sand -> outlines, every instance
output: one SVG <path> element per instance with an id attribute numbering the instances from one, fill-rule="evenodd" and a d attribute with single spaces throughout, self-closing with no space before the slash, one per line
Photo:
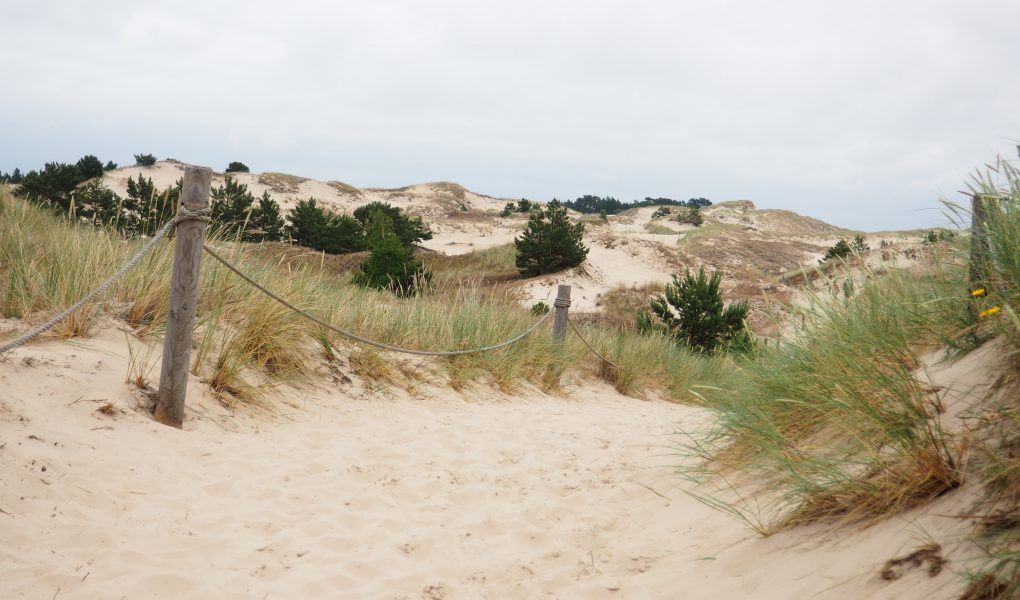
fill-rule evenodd
<path id="1" fill-rule="evenodd" d="M 0 367 L 0 598 L 926 598 L 954 598 L 973 552 L 963 538 L 970 524 L 956 517 L 971 499 L 958 491 L 923 508 L 867 529 L 802 528 L 761 539 L 741 523 L 691 498 L 671 468 L 686 460 L 676 454 L 674 431 L 703 424 L 709 415 L 698 408 L 621 396 L 605 385 L 590 381 L 570 385 L 562 397 L 527 389 L 509 397 L 482 385 L 462 394 L 436 387 L 416 397 L 363 382 L 307 382 L 279 389 L 278 416 L 221 407 L 197 379 L 189 383 L 189 411 L 183 432 L 159 426 L 139 407 L 140 393 L 123 381 L 130 367 L 125 333 L 109 323 L 96 337 L 72 344 L 52 341 L 21 348 Z M 949 563 L 938 577 L 910 568 L 896 581 L 882 581 L 877 572 L 886 560 L 916 550 L 931 538 L 941 543 Z M 949 368 L 933 367 L 928 376 L 959 392 L 952 402 L 967 402 L 967 377 L 989 356 L 979 353 Z"/>

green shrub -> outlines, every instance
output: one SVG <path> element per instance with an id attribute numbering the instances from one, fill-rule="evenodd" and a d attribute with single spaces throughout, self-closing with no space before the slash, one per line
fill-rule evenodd
<path id="1" fill-rule="evenodd" d="M 744 325 L 749 307 L 746 301 L 733 303 L 725 307 L 720 289 L 721 275 L 717 270 L 709 277 L 701 266 L 696 277 L 687 269 L 682 278 L 674 274 L 671 283 L 666 285 L 664 293 L 651 301 L 650 307 L 655 319 L 647 313 L 638 313 L 638 330 L 646 333 L 656 329 L 671 336 L 676 342 L 693 350 L 711 354 L 719 350 L 726 350 L 742 352 L 750 349 L 750 338 Z"/>
<path id="2" fill-rule="evenodd" d="M 655 210 L 651 216 L 652 219 L 656 219 L 660 218 L 665 217 L 671 214 L 671 208 L 664 206 L 660 206 Z"/>
<path id="3" fill-rule="evenodd" d="M 431 278 L 431 274 L 402 242 L 394 231 L 392 222 L 388 215 L 377 209 L 368 216 L 368 236 L 371 246 L 371 253 L 354 274 L 353 283 L 365 287 L 388 290 L 398 295 L 413 295 L 426 288 Z"/>
<path id="4" fill-rule="evenodd" d="M 152 179 L 147 179 L 139 174 L 137 181 L 129 177 L 127 184 L 127 193 L 118 225 L 119 230 L 129 236 L 151 235 L 176 214 L 182 183 L 181 179 L 173 186 L 162 191 L 157 191 Z"/>
<path id="5" fill-rule="evenodd" d="M 155 164 L 157 160 L 155 156 L 151 154 L 134 154 L 135 161 L 137 166 L 143 166 L 147 167 Z"/>
<path id="6" fill-rule="evenodd" d="M 238 183 L 234 178 L 227 176 L 223 185 L 212 188 L 210 206 L 213 223 L 223 235 L 234 237 L 246 230 L 255 199 L 245 184 Z"/>
<path id="7" fill-rule="evenodd" d="M 293 209 L 288 213 L 286 218 L 289 223 L 286 227 L 286 231 L 292 241 L 298 245 L 315 249 L 320 249 L 327 225 L 327 215 L 314 198 L 298 201 Z"/>
<path id="8" fill-rule="evenodd" d="M 4 183 L 17 184 L 21 183 L 23 176 L 19 168 L 15 168 L 12 173 L 4 173 L 0 172 L 0 183 Z"/>
<path id="9" fill-rule="evenodd" d="M 365 231 L 360 221 L 349 215 L 338 215 L 326 212 L 322 207 L 317 205 L 314 197 L 300 202 L 287 214 L 288 224 L 285 230 L 295 244 L 332 254 L 340 254 L 361 251 L 368 247 Z"/>
<path id="10" fill-rule="evenodd" d="M 861 254 L 865 252 L 870 249 L 869 245 L 867 244 L 865 238 L 859 234 L 855 236 L 854 241 L 850 245 L 853 252 L 857 254 Z"/>
<path id="11" fill-rule="evenodd" d="M 46 164 L 41 171 L 32 170 L 24 177 L 17 191 L 17 195 L 37 204 L 51 207 L 62 212 L 67 212 L 70 207 L 71 197 L 78 184 L 85 180 L 81 171 L 76 165 L 55 162 Z"/>
<path id="12" fill-rule="evenodd" d="M 845 240 L 841 239 L 834 245 L 827 250 L 823 258 L 819 260 L 819 263 L 823 263 L 834 258 L 843 258 L 850 255 L 852 251 L 851 247 Z"/>
<path id="13" fill-rule="evenodd" d="M 248 226 L 245 231 L 246 239 L 257 242 L 266 241 L 278 241 L 282 239 L 285 225 L 278 203 L 269 195 L 268 191 L 265 191 L 252 211 Z"/>
<path id="14" fill-rule="evenodd" d="M 865 239 L 862 235 L 858 234 L 850 244 L 844 239 L 839 240 L 835 245 L 829 248 L 823 258 L 819 260 L 820 264 L 834 258 L 845 258 L 853 254 L 861 254 L 870 249 Z"/>
<path id="15" fill-rule="evenodd" d="M 521 273 L 527 276 L 534 276 L 557 271 L 579 265 L 586 259 L 588 249 L 582 242 L 584 227 L 583 223 L 572 224 L 568 218 L 566 208 L 554 199 L 543 210 L 540 206 L 533 210 L 521 238 L 515 238 L 514 242 L 517 249 L 516 266 Z"/>
<path id="16" fill-rule="evenodd" d="M 103 164 L 95 155 L 86 155 L 79 160 L 76 165 L 85 180 L 102 177 L 104 170 Z"/>
<path id="17" fill-rule="evenodd" d="M 694 206 L 685 211 L 681 211 L 677 216 L 676 219 L 677 223 L 694 225 L 695 227 L 699 227 L 705 222 L 698 206 Z"/>
<path id="18" fill-rule="evenodd" d="M 79 220 L 88 222 L 94 226 L 109 225 L 119 226 L 124 203 L 122 198 L 105 186 L 98 180 L 93 180 L 79 187 L 74 196 L 74 205 L 72 211 L 73 216 Z"/>
<path id="19" fill-rule="evenodd" d="M 361 222 L 366 231 L 370 231 L 369 220 L 375 212 L 380 212 L 386 215 L 392 224 L 392 230 L 400 241 L 406 248 L 410 249 L 420 241 L 432 239 L 432 234 L 423 223 L 420 217 L 408 217 L 398 208 L 387 203 L 373 202 L 357 208 L 353 213 L 354 218 Z"/>
<path id="20" fill-rule="evenodd" d="M 549 312 L 550 308 L 548 304 L 543 301 L 539 301 L 531 306 L 530 310 L 533 315 L 539 316 L 543 315 Z"/>
<path id="21" fill-rule="evenodd" d="M 247 173 L 251 171 L 248 166 L 241 162 L 234 161 L 230 162 L 225 170 L 225 173 L 229 173 L 242 172 Z"/>

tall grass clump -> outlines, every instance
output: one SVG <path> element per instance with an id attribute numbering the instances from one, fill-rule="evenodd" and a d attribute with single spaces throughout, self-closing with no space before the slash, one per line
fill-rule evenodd
<path id="1" fill-rule="evenodd" d="M 76 302 L 110 274 L 118 265 L 130 245 L 114 239 L 105 232 L 86 225 L 71 225 L 61 218 L 13 197 L 7 188 L 0 186 L 0 311 L 4 316 L 36 321 L 40 321 Z M 82 310 L 66 319 L 53 330 L 59 337 L 74 337 L 88 334 L 97 316 L 96 306 L 86 305 Z"/>
<path id="2" fill-rule="evenodd" d="M 713 473 L 748 475 L 770 492 L 753 505 L 730 500 L 704 498 L 746 519 L 764 534 L 795 524 L 828 519 L 875 520 L 919 504 L 958 485 L 959 453 L 951 436 L 939 426 L 938 409 L 914 374 L 920 366 L 919 353 L 943 344 L 967 322 L 967 293 L 960 283 L 965 267 L 949 253 L 932 260 L 924 271 L 893 271 L 870 274 L 872 281 L 858 295 L 846 301 L 815 298 L 794 335 L 760 350 L 757 356 L 739 363 L 739 369 L 731 376 L 711 386 L 695 386 L 694 391 L 718 414 L 717 424 L 711 431 L 693 436 L 684 450 L 711 461 Z M 708 474 L 703 466 L 685 473 L 698 482 Z"/>
<path id="3" fill-rule="evenodd" d="M 976 250 L 972 273 L 983 292 L 976 291 L 971 312 L 979 315 L 974 335 L 980 339 L 996 337 L 1004 350 L 1004 370 L 992 384 L 989 395 L 998 398 L 985 406 L 979 422 L 977 452 L 980 477 L 987 495 L 977 513 L 981 516 L 977 530 L 980 546 L 987 551 L 987 559 L 974 570 L 971 583 L 964 597 L 975 598 L 1011 598 L 1020 594 L 1020 414 L 1017 410 L 1016 395 L 1020 370 L 1020 319 L 1017 314 L 1020 309 L 1020 170 L 1012 163 L 1001 158 L 973 177 L 969 192 L 978 197 L 986 216 L 983 241 L 979 229 L 972 232 L 971 246 Z M 972 217 L 969 207 L 952 204 L 951 208 L 960 221 L 969 222 Z"/>

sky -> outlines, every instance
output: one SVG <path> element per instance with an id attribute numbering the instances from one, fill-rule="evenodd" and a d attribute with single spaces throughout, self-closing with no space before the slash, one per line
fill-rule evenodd
<path id="1" fill-rule="evenodd" d="M 808 1 L 545 1 L 191 2 L 5 0 L 0 14 L 0 53 L 5 91 L 0 95 L 0 171 L 35 169 L 50 161 L 73 162 L 86 153 L 126 165 L 137 152 L 222 169 L 235 159 L 258 171 L 278 171 L 366 187 L 394 187 L 427 181 L 450 180 L 490 196 L 544 200 L 593 194 L 627 200 L 655 197 L 753 200 L 758 207 L 788 209 L 849 228 L 871 231 L 944 225 L 940 199 L 958 200 L 972 172 L 999 156 L 1016 158 L 1020 134 L 1020 3 L 1015 0 L 959 2 L 902 0 Z"/>

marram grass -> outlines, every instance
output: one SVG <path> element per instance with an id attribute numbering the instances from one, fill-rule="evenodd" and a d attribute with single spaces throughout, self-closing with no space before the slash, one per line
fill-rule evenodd
<path id="1" fill-rule="evenodd" d="M 428 350 L 459 350 L 502 342 L 529 327 L 536 317 L 513 301 L 513 292 L 471 285 L 476 277 L 511 278 L 508 247 L 494 248 L 466 258 L 471 270 L 444 274 L 432 293 L 408 299 L 358 287 L 314 264 L 297 267 L 261 252 L 254 246 L 212 239 L 227 257 L 260 283 L 297 305 L 340 327 L 388 344 Z M 362 349 L 340 336 L 330 332 L 266 298 L 215 261 L 203 259 L 192 370 L 231 402 L 253 400 L 276 382 L 309 375 L 321 364 Z M 113 231 L 75 224 L 14 197 L 7 188 L 0 188 L 0 310 L 7 317 L 37 320 L 65 308 L 115 270 L 142 242 L 123 239 Z M 495 352 L 430 361 L 455 388 L 483 380 L 511 393 L 527 383 L 548 391 L 558 390 L 568 371 L 597 373 L 599 362 L 571 335 L 562 349 L 554 345 L 547 325 L 517 344 Z M 86 335 L 101 314 L 123 319 L 141 336 L 161 336 L 165 327 L 173 242 L 167 239 L 159 245 L 106 296 L 80 314 L 77 321 L 63 324 L 64 335 Z M 680 401 L 690 396 L 685 392 L 703 359 L 676 348 L 669 340 L 595 330 L 591 332 L 622 365 L 613 382 L 623 392 L 637 394 L 655 390 Z M 364 367 L 366 376 L 388 378 L 393 370 Z"/>

